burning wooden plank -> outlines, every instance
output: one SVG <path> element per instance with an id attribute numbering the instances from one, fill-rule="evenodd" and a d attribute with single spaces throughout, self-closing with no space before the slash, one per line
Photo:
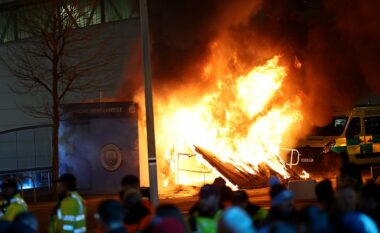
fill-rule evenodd
<path id="1" fill-rule="evenodd" d="M 268 166 L 264 165 L 259 166 L 259 172 L 256 174 L 252 174 L 246 171 L 242 171 L 232 164 L 230 163 L 221 161 L 215 154 L 200 147 L 194 146 L 196 152 L 200 154 L 207 162 L 221 174 L 233 184 L 237 185 L 240 188 L 244 189 L 251 188 L 260 187 L 268 185 L 268 182 L 270 175 L 277 175 L 278 177 L 282 177 L 279 174 Z M 292 178 L 299 179 L 299 175 L 292 169 L 287 168 L 288 171 Z"/>
<path id="2" fill-rule="evenodd" d="M 237 185 L 240 188 L 250 188 L 267 185 L 268 180 L 269 176 L 265 176 L 262 174 L 251 174 L 245 171 L 240 170 L 230 163 L 226 163 L 221 161 L 218 157 L 211 152 L 199 147 L 195 146 L 195 151 L 201 155 L 206 161 L 220 173 L 233 184 Z"/>

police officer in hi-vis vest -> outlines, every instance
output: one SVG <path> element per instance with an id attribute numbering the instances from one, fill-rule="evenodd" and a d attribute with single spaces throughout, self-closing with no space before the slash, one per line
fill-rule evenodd
<path id="1" fill-rule="evenodd" d="M 28 211 L 27 210 L 27 205 L 23 198 L 21 196 L 19 192 L 17 182 L 13 179 L 7 179 L 2 182 L 1 187 L 3 199 L 0 203 L 0 220 L 13 221 L 16 216 L 20 213 Z"/>
<path id="2" fill-rule="evenodd" d="M 51 215 L 50 223 L 49 228 L 49 233 L 82 233 L 86 232 L 86 209 L 84 201 L 82 197 L 77 193 L 76 188 L 76 176 L 67 173 L 62 175 L 57 181 L 57 186 L 58 200 L 55 206 Z"/>
<path id="3" fill-rule="evenodd" d="M 189 224 L 192 232 L 197 233 L 218 233 L 217 225 L 222 215 L 222 211 L 220 208 L 220 199 L 221 195 L 220 190 L 218 186 L 214 184 L 207 184 L 201 188 L 199 195 L 199 199 L 197 203 L 190 209 L 189 214 Z"/>

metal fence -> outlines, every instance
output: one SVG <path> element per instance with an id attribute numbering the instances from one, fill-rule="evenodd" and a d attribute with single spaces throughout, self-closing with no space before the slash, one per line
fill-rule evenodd
<path id="1" fill-rule="evenodd" d="M 34 195 L 34 199 L 36 202 L 36 189 L 43 187 L 51 187 L 52 169 L 52 149 L 51 136 L 52 134 L 51 125 L 38 125 L 36 126 L 24 127 L 0 132 L 0 181 L 8 177 L 12 177 L 17 180 L 20 186 L 22 195 L 25 189 L 33 189 Z"/>
<path id="2" fill-rule="evenodd" d="M 20 188 L 21 193 L 22 197 L 24 194 L 24 190 L 29 189 L 33 189 L 33 201 L 37 203 L 37 189 L 45 187 L 51 189 L 52 185 L 52 167 L 44 167 L 46 168 L 24 169 L 26 170 L 0 171 L 0 181 L 8 178 L 12 178 L 16 180 Z"/>
<path id="3" fill-rule="evenodd" d="M 39 126 L 24 127 L 0 132 L 0 171 L 33 169 L 40 167 L 47 167 L 51 166 L 52 156 L 51 129 L 51 125 L 37 125 Z"/>
<path id="4" fill-rule="evenodd" d="M 205 185 L 209 180 L 215 178 L 211 175 L 213 175 L 212 170 L 207 167 L 203 164 L 198 161 L 195 154 L 183 153 L 177 153 L 176 162 L 176 183 L 180 185 L 184 183 L 181 182 L 182 175 L 183 176 L 187 177 L 183 180 L 191 180 L 191 183 L 197 183 L 200 185 Z"/>

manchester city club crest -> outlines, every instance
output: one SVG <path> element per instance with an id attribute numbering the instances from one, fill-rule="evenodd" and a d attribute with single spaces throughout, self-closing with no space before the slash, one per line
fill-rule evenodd
<path id="1" fill-rule="evenodd" d="M 101 151 L 101 163 L 105 170 L 106 169 L 108 171 L 115 171 L 121 166 L 122 160 L 122 153 L 119 147 L 114 144 L 108 144 L 104 146 Z"/>

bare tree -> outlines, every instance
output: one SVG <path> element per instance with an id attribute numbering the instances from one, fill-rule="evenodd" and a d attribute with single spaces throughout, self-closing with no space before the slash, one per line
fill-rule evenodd
<path id="1" fill-rule="evenodd" d="M 100 36 L 101 30 L 93 28 L 89 30 L 82 27 L 90 24 L 98 1 L 91 1 L 65 0 L 48 0 L 40 1 L 36 4 L 30 4 L 31 0 L 21 6 L 24 10 L 22 14 L 16 15 L 19 29 L 27 39 L 7 44 L 7 54 L 1 58 L 18 81 L 18 85 L 11 89 L 17 93 L 27 93 L 41 97 L 39 106 L 23 106 L 23 110 L 36 117 L 47 117 L 52 121 L 53 177 L 58 178 L 59 134 L 60 119 L 61 117 L 60 106 L 69 93 L 88 93 L 103 88 L 109 84 L 108 78 L 98 73 L 106 74 L 111 60 L 110 54 L 104 54 L 104 41 L 93 38 Z"/>

